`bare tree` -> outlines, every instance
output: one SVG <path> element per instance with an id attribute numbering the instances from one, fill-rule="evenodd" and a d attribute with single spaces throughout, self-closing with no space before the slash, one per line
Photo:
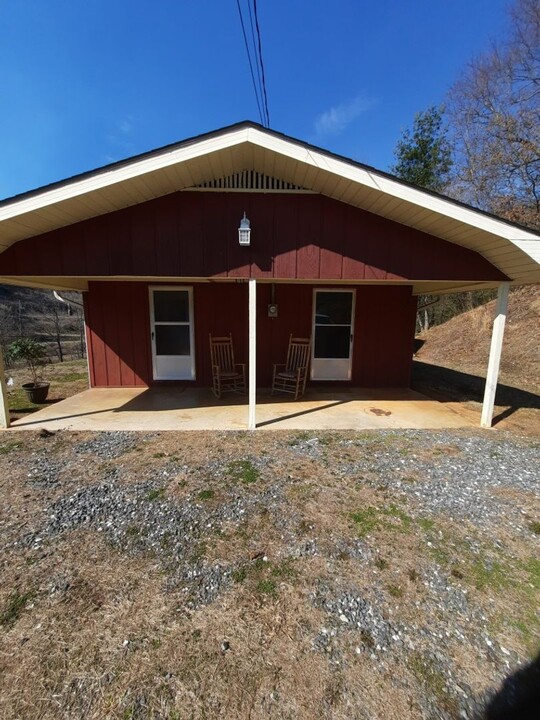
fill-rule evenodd
<path id="1" fill-rule="evenodd" d="M 452 128 L 456 158 L 452 193 L 465 201 L 514 221 L 533 227 L 540 227 L 540 3 L 536 0 L 517 0 L 510 13 L 510 26 L 507 39 L 493 44 L 489 51 L 473 60 L 456 84 L 450 89 L 447 110 Z"/>

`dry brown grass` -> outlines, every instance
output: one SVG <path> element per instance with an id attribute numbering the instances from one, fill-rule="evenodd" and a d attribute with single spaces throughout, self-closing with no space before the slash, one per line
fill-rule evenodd
<path id="1" fill-rule="evenodd" d="M 531 651 L 527 634 L 536 630 L 531 597 L 521 586 L 531 579 L 522 568 L 532 550 L 509 528 L 504 538 L 507 551 L 496 557 L 516 583 L 498 588 L 498 577 L 480 577 L 465 538 L 478 537 L 474 527 L 435 517 L 421 524 L 386 482 L 366 484 L 364 476 L 339 471 L 343 460 L 353 461 L 402 441 L 374 439 L 358 446 L 343 446 L 339 439 L 358 438 L 354 433 L 323 433 L 316 452 L 297 452 L 297 436 L 289 433 L 259 434 L 164 433 L 140 440 L 138 448 L 106 463 L 121 470 L 117 482 L 129 485 L 152 473 L 159 481 L 169 502 L 181 505 L 211 487 L 215 495 L 201 501 L 218 510 L 230 484 L 249 495 L 280 482 L 286 499 L 280 508 L 286 523 L 262 507 L 243 523 L 232 522 L 204 539 L 204 561 L 229 563 L 237 568 L 233 583 L 211 604 L 193 611 L 186 608 L 181 588 L 171 589 L 166 582 L 172 569 L 159 556 L 112 546 L 103 533 L 81 529 L 47 539 L 40 548 L 9 548 L 1 560 L 0 612 L 8 607 L 15 593 L 25 599 L 0 630 L 0 718 L 81 719 L 194 718 L 308 719 L 393 718 L 401 720 L 426 717 L 425 698 L 430 697 L 451 714 L 456 708 L 445 692 L 439 670 L 430 664 L 427 641 L 418 635 L 414 649 L 372 656 L 369 637 L 354 628 L 335 636 L 330 654 L 314 646 L 313 638 L 329 622 L 326 614 L 312 603 L 312 592 L 321 584 L 334 590 L 353 587 L 391 622 L 438 628 L 441 610 L 429 602 L 427 582 L 435 562 L 447 575 L 449 582 L 467 587 L 473 604 L 484 611 L 493 625 L 492 636 L 523 658 Z M 0 455 L 1 480 L 0 531 L 8 544 L 38 525 L 49 502 L 72 488 L 69 465 L 86 474 L 75 485 L 95 484 L 103 480 L 103 461 L 89 455 L 74 459 L 71 445 L 92 437 L 90 433 L 60 434 L 41 441 L 35 433 L 24 433 L 22 445 Z M 446 638 L 445 645 L 462 678 L 478 693 L 499 678 L 490 659 L 457 638 Z M 37 450 L 66 464 L 58 486 L 42 489 L 28 483 L 25 466 Z M 269 458 L 256 483 L 244 485 L 227 475 L 215 477 L 212 466 L 246 458 Z M 314 555 L 290 557 L 290 534 L 297 541 L 316 540 L 320 551 Z M 365 562 L 346 549 L 360 539 L 370 556 Z M 521 503 L 524 498 L 507 495 L 504 501 Z M 450 443 L 441 450 L 452 455 L 456 448 Z M 479 536 L 479 541 L 488 548 L 492 538 Z M 455 566 L 462 571 L 460 580 L 450 573 Z"/>
<path id="2" fill-rule="evenodd" d="M 500 371 L 501 382 L 534 392 L 540 392 L 540 357 L 538 350 L 540 343 L 540 286 L 527 286 L 513 291 L 510 295 L 508 312 Z M 432 328 L 424 337 L 426 342 L 417 355 L 420 360 L 442 365 L 485 377 L 487 366 L 495 302 L 495 300 L 461 315 L 455 317 L 442 325 Z"/>
<path id="3" fill-rule="evenodd" d="M 475 423 L 479 420 L 488 360 L 495 301 L 462 314 L 439 326 L 434 327 L 421 336 L 426 342 L 416 355 L 413 387 L 435 399 L 444 402 L 446 406 Z M 500 386 L 497 395 L 494 416 L 498 429 L 506 429 L 520 434 L 540 436 L 540 354 L 538 350 L 540 342 L 540 286 L 528 286 L 517 289 L 510 294 L 509 305 L 499 377 Z"/>

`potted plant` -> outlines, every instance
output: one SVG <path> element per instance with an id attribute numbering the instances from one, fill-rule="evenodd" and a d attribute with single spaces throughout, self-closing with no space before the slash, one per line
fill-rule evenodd
<path id="1" fill-rule="evenodd" d="M 32 339 L 20 339 L 11 343 L 8 349 L 9 355 L 11 359 L 24 361 L 32 377 L 32 381 L 22 384 L 28 398 L 32 403 L 37 404 L 45 402 L 48 394 L 50 384 L 42 379 L 42 371 L 46 361 L 46 349 L 42 344 Z"/>

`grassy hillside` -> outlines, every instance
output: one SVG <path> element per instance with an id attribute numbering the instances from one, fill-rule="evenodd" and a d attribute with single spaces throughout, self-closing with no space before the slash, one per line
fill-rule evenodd
<path id="1" fill-rule="evenodd" d="M 80 305 L 81 297 L 79 293 L 62 293 L 63 297 L 74 303 L 69 307 L 55 298 L 52 291 L 0 285 L 0 346 L 5 354 L 11 342 L 21 337 L 30 337 L 45 344 L 51 360 L 60 359 L 59 344 L 61 346 L 64 359 L 79 358 L 83 355 L 84 346 L 83 329 L 83 313 Z"/>
<path id="2" fill-rule="evenodd" d="M 495 303 L 493 301 L 453 318 L 444 324 L 433 328 L 420 336 L 424 341 L 423 347 L 418 351 L 413 369 L 412 388 L 446 404 L 457 413 L 467 415 L 472 422 L 479 422 L 484 391 Z M 521 434 L 540 435 L 540 286 L 517 289 L 511 293 L 494 414 L 494 425 L 499 429 L 507 429 Z"/>
<path id="3" fill-rule="evenodd" d="M 424 362 L 440 365 L 474 375 L 485 377 L 488 360 L 495 301 L 493 301 L 455 317 L 443 324 L 435 327 L 420 336 L 426 341 L 416 357 Z M 517 289 L 510 294 L 509 305 L 500 372 L 500 378 L 503 383 L 532 392 L 540 392 L 540 286 L 529 286 Z"/>

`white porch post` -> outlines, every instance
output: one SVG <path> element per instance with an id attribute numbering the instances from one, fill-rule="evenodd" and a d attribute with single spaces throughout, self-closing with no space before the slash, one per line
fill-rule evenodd
<path id="1" fill-rule="evenodd" d="M 0 350 L 0 428 L 8 428 L 10 425 L 10 420 L 8 404 L 7 391 L 5 380 L 5 374 L 3 357 L 1 347 Z"/>
<path id="2" fill-rule="evenodd" d="M 499 286 L 498 293 L 495 317 L 493 327 L 489 359 L 481 418 L 481 426 L 486 428 L 491 427 L 493 418 L 493 412 L 498 379 L 500 362 L 508 304 L 509 282 L 504 282 Z"/>
<path id="3" fill-rule="evenodd" d="M 256 279 L 249 279 L 249 373 L 248 388 L 249 396 L 248 427 L 249 430 L 255 430 L 256 426 Z"/>

